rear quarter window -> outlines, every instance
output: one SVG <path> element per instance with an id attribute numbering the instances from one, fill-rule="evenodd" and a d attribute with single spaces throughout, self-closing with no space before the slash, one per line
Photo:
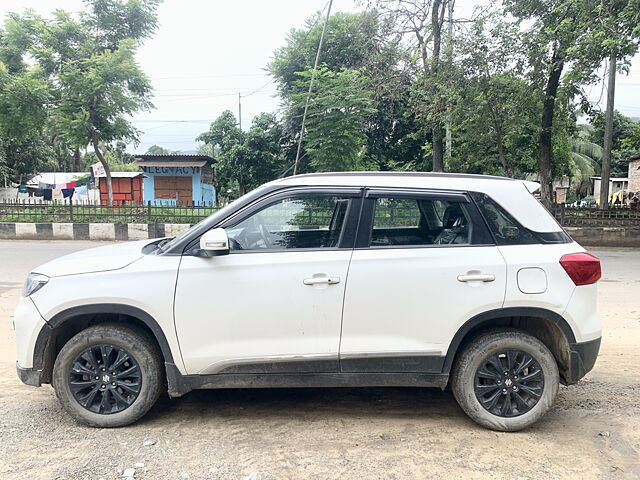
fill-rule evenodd
<path id="1" fill-rule="evenodd" d="M 503 208 L 489 196 L 483 193 L 475 192 L 470 192 L 486 222 L 498 245 L 514 245 L 535 244 L 540 243 L 536 235 L 532 232 L 524 227 L 512 216 Z"/>

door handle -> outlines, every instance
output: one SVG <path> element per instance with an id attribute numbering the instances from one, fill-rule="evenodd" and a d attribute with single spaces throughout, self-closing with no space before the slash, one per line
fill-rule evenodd
<path id="1" fill-rule="evenodd" d="M 303 280 L 304 285 L 313 285 L 326 284 L 330 285 L 337 284 L 341 281 L 339 277 L 310 277 L 312 278 L 307 278 Z"/>
<path id="2" fill-rule="evenodd" d="M 471 282 L 475 281 L 486 282 L 491 282 L 495 280 L 495 275 L 489 274 L 466 274 L 457 276 L 457 280 L 461 282 Z"/>

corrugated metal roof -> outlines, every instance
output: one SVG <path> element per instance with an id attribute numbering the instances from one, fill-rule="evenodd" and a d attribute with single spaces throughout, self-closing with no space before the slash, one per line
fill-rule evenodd
<path id="1" fill-rule="evenodd" d="M 202 167 L 207 165 L 208 161 L 182 161 L 178 162 L 156 161 L 139 161 L 137 160 L 133 162 L 133 166 L 134 165 L 142 167 Z"/>
<path id="2" fill-rule="evenodd" d="M 209 162 L 214 162 L 213 158 L 207 155 L 193 154 L 169 154 L 165 155 L 159 154 L 138 154 L 134 156 L 144 161 L 151 160 L 163 161 L 172 163 L 187 160 L 203 160 Z"/>
<path id="3" fill-rule="evenodd" d="M 134 178 L 139 176 L 143 176 L 143 172 L 137 171 L 139 172 L 111 172 L 111 177 L 114 178 Z M 99 175 L 98 178 L 106 178 L 106 174 L 104 175 Z"/>

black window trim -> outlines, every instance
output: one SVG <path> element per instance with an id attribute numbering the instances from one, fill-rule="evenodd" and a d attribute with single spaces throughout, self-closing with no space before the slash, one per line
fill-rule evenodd
<path id="1" fill-rule="evenodd" d="M 358 222 L 361 211 L 361 206 L 363 191 L 363 187 L 343 186 L 296 186 L 280 189 L 266 194 L 258 198 L 234 212 L 218 223 L 212 226 L 190 241 L 184 252 L 185 257 L 195 255 L 194 249 L 198 248 L 200 236 L 212 228 L 225 228 L 243 221 L 268 205 L 281 199 L 305 195 L 324 196 L 339 196 L 353 199 L 349 205 L 339 242 L 337 247 L 270 249 L 240 250 L 230 251 L 230 255 L 238 255 L 268 253 L 335 251 L 350 250 L 354 247 Z"/>
<path id="2" fill-rule="evenodd" d="M 537 232 L 523 226 L 520 221 L 516 218 L 488 193 L 481 191 L 469 191 L 469 197 L 483 222 L 489 234 L 497 246 L 517 246 L 543 244 L 565 244 L 573 242 L 572 238 L 568 235 L 564 229 L 554 217 L 554 219 L 558 225 L 560 231 L 554 232 Z M 532 234 L 533 238 L 537 240 L 537 243 L 510 243 L 501 244 L 497 239 L 493 231 L 489 226 L 489 223 L 478 203 L 475 197 L 477 195 L 484 195 L 501 208 L 508 214 L 517 225 L 517 227 Z"/>
<path id="3" fill-rule="evenodd" d="M 456 248 L 496 246 L 495 240 L 491 234 L 476 204 L 465 191 L 454 191 L 448 190 L 404 188 L 370 188 L 365 190 L 355 248 L 357 250 L 376 250 L 430 248 Z M 434 199 L 464 203 L 466 213 L 470 218 L 470 243 L 462 244 L 393 245 L 381 246 L 371 246 L 370 243 L 373 230 L 373 219 L 375 204 L 375 199 L 384 197 L 405 198 Z M 484 241 L 474 241 L 478 238 Z"/>

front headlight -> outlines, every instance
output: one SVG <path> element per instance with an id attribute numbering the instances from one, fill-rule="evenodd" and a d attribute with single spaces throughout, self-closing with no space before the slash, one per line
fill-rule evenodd
<path id="1" fill-rule="evenodd" d="M 23 292 L 23 296 L 27 297 L 31 295 L 40 289 L 49 281 L 49 277 L 45 275 L 36 273 L 30 273 L 27 278 L 24 285 Z"/>

